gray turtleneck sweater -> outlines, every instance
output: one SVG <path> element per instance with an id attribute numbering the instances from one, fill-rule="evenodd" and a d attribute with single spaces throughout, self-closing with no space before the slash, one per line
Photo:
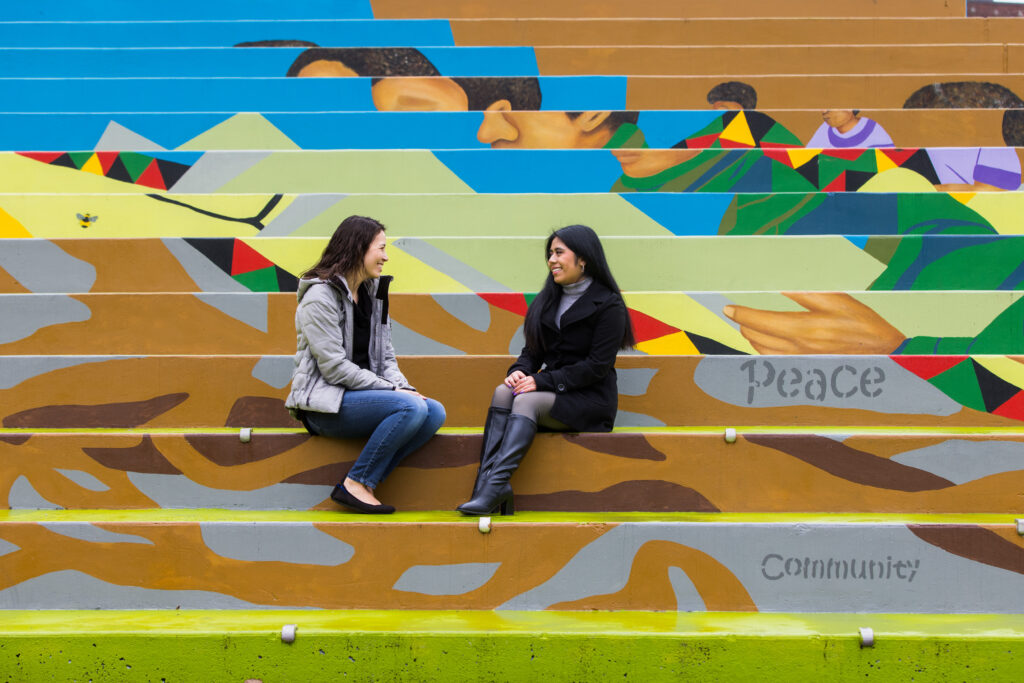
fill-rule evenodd
<path id="1" fill-rule="evenodd" d="M 560 330 L 560 322 L 563 315 L 584 293 L 592 282 L 592 278 L 584 275 L 576 282 L 568 285 L 562 286 L 562 294 L 555 317 L 555 324 Z"/>

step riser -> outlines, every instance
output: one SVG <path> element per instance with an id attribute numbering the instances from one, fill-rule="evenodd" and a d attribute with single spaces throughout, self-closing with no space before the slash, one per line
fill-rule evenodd
<path id="1" fill-rule="evenodd" d="M 995 374 L 1004 371 L 1011 380 L 1020 364 L 1008 357 L 783 356 L 750 358 L 743 356 L 621 356 L 616 362 L 620 392 L 617 421 L 619 427 L 772 425 L 777 426 L 836 426 L 1019 427 L 1021 423 L 1019 388 Z M 60 357 L 0 356 L 0 421 L 6 429 L 84 428 L 301 427 L 283 408 L 293 364 L 291 356 L 243 357 Z M 494 391 L 513 359 L 507 356 L 413 356 L 400 358 L 401 368 L 415 387 L 445 405 L 448 427 L 481 427 Z M 968 371 L 986 380 L 975 393 L 963 391 L 971 387 Z M 949 369 L 927 381 L 900 363 L 927 377 L 940 366 Z M 992 413 L 977 397 L 991 391 Z"/>
<path id="2" fill-rule="evenodd" d="M 513 480 L 517 509 L 555 511 L 752 512 L 1004 513 L 1018 515 L 1024 480 L 1024 437 L 854 435 L 847 438 L 812 435 L 743 434 L 731 445 L 720 435 L 647 434 L 577 435 L 540 434 Z M 363 442 L 256 433 L 249 444 L 240 443 L 236 435 L 25 435 L 23 443 L 0 441 L 5 506 L 14 509 L 50 509 L 225 508 L 247 510 L 338 510 L 327 494 L 349 469 Z M 377 491 L 380 498 L 403 510 L 452 510 L 470 495 L 479 458 L 480 436 L 441 435 L 404 462 Z"/>
<path id="3" fill-rule="evenodd" d="M 680 611 L 1011 613 L 1024 611 L 1024 543 L 1012 525 L 928 524 L 776 524 L 666 523 L 518 524 L 497 520 L 491 534 L 481 535 L 474 523 L 259 523 L 6 522 L 0 528 L 5 554 L 0 557 L 4 590 L 0 591 L 0 609 L 152 609 L 199 608 L 234 609 L 255 607 L 353 609 L 676 610 Z"/>

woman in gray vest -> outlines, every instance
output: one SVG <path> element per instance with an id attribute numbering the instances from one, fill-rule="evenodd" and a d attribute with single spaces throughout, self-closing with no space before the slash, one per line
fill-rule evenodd
<path id="1" fill-rule="evenodd" d="M 388 290 L 392 277 L 380 275 L 387 258 L 384 226 L 371 218 L 351 215 L 338 226 L 319 260 L 299 281 L 296 317 L 297 347 L 291 390 L 285 405 L 311 434 L 332 437 L 370 437 L 344 481 L 336 485 L 330 497 L 347 508 L 364 513 L 392 513 L 396 508 L 380 503 L 373 490 L 405 457 L 426 443 L 445 421 L 443 405 L 418 393 L 399 370 L 391 340 L 388 313 Z"/>

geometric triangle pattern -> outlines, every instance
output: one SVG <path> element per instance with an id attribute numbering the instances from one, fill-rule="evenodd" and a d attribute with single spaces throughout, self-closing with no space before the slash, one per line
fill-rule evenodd
<path id="1" fill-rule="evenodd" d="M 135 152 L 122 152 L 101 151 L 97 152 L 16 152 L 22 156 L 51 165 L 62 166 L 92 173 L 121 181 L 161 190 L 169 190 L 191 167 L 190 165 L 158 158 Z"/>
<path id="2" fill-rule="evenodd" d="M 751 110 L 727 111 L 704 128 L 694 133 L 675 145 L 678 148 L 702 149 L 709 148 L 799 148 L 804 145 L 797 137 L 767 114 Z"/>
<path id="3" fill-rule="evenodd" d="M 919 377 L 926 380 L 959 404 L 971 409 L 1013 419 L 1024 421 L 1024 390 L 1000 377 L 969 356 L 908 356 L 890 355 L 892 360 Z"/>
<path id="4" fill-rule="evenodd" d="M 251 291 L 258 292 L 297 292 L 298 278 L 254 250 L 239 238 L 183 238 L 186 242 L 209 260 L 215 266 Z"/>

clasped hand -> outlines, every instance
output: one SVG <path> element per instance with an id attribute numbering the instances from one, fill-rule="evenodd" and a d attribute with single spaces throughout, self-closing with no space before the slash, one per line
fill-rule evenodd
<path id="1" fill-rule="evenodd" d="M 504 381 L 505 385 L 512 389 L 514 394 L 521 394 L 537 390 L 535 379 L 531 376 L 521 371 L 517 370 L 511 373 Z"/>

